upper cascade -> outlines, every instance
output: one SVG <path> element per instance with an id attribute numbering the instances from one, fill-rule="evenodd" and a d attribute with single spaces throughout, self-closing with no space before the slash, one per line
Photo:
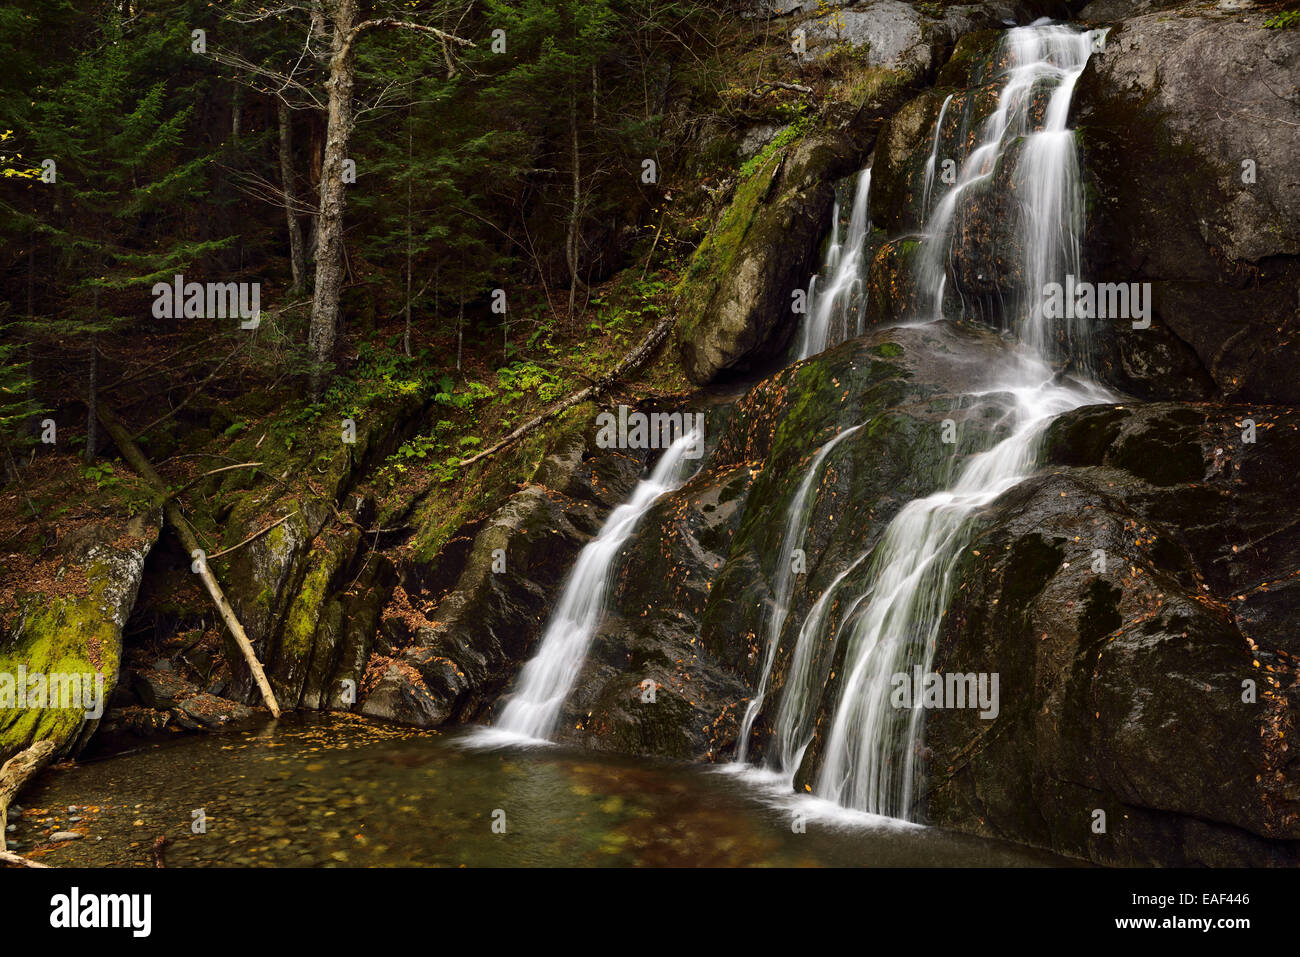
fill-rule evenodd
<path id="1" fill-rule="evenodd" d="M 1013 296 L 998 303 L 1001 315 L 992 317 L 1044 359 L 1069 357 L 1086 369 L 1089 361 L 1089 331 L 1082 319 L 1062 326 L 1044 315 L 1044 290 L 1049 283 L 1080 274 L 1084 211 L 1082 183 L 1074 132 L 1067 126 L 1073 91 L 1092 54 L 1103 47 L 1106 30 L 1084 30 L 1044 21 L 1007 31 L 998 46 L 993 59 L 1001 85 L 995 109 L 974 132 L 969 108 L 950 133 L 943 124 L 953 97 L 945 100 L 936 124 L 931 155 L 927 158 L 921 246 L 916 265 L 919 319 L 923 321 L 949 314 L 964 311 L 960 295 L 951 287 L 955 246 L 970 224 L 966 221 L 982 200 L 973 193 L 996 187 L 1014 195 L 1004 208 L 1014 218 L 1011 248 L 996 250 L 999 257 L 1018 260 L 1007 269 L 1018 278 Z M 1008 163 L 1012 170 L 1009 180 L 995 179 Z M 946 165 L 954 171 L 951 176 L 933 176 Z"/>

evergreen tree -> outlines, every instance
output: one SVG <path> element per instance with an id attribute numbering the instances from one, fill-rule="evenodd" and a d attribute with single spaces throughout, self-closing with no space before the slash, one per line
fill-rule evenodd
<path id="1" fill-rule="evenodd" d="M 133 44 L 124 36 L 120 12 L 110 8 L 96 27 L 98 46 L 77 59 L 60 84 L 36 89 L 33 137 L 37 153 L 55 161 L 52 200 L 36 213 L 40 230 L 56 250 L 55 313 L 41 322 L 39 332 L 44 341 L 80 345 L 86 368 L 85 396 L 88 406 L 86 458 L 93 458 L 96 432 L 95 406 L 99 381 L 99 336 L 148 320 L 147 291 L 155 281 L 163 280 L 228 244 L 230 240 L 188 240 L 166 226 L 181 208 L 206 196 L 209 156 L 182 143 L 190 108 L 170 109 L 164 80 L 140 89 L 141 58 L 150 56 L 152 43 L 186 44 L 184 24 L 148 37 L 148 43 Z"/>

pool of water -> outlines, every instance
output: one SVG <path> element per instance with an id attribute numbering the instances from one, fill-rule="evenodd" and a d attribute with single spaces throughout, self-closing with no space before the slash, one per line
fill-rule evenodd
<path id="1" fill-rule="evenodd" d="M 1016 846 L 868 816 L 846 816 L 740 776 L 698 766 L 547 747 L 468 748 L 465 732 L 441 733 L 381 725 L 348 716 L 292 716 L 251 731 L 184 737 L 49 771 L 20 795 L 11 840 L 19 852 L 54 866 L 154 866 L 154 841 L 164 835 L 166 866 L 1067 866 L 1072 862 Z M 80 832 L 81 839 L 51 844 L 50 834 Z"/>

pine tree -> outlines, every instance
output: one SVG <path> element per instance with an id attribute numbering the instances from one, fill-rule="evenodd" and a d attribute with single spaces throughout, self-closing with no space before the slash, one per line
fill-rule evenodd
<path id="1" fill-rule="evenodd" d="M 441 77 L 442 54 L 419 38 L 393 34 L 391 45 L 375 44 L 361 66 L 369 73 L 408 78 L 401 94 L 407 105 L 390 113 L 381 131 L 376 124 L 360 125 L 356 139 L 365 171 L 353 198 L 366 239 L 361 248 L 372 263 L 385 265 L 403 278 L 402 308 L 405 318 L 404 348 L 409 356 L 414 312 L 433 312 L 435 323 L 443 307 L 456 314 L 456 369 L 461 367 L 464 304 L 481 298 L 509 267 L 510 255 L 499 252 L 505 234 L 480 213 L 491 204 L 479 191 L 486 183 L 502 181 L 502 170 L 494 161 L 491 138 L 481 128 L 483 119 L 465 108 L 461 76 Z"/>
<path id="2" fill-rule="evenodd" d="M 32 137 L 38 154 L 55 160 L 54 181 L 47 186 L 51 197 L 36 214 L 39 230 L 56 251 L 55 314 L 41 322 L 38 334 L 47 342 L 80 345 L 87 370 L 85 397 L 88 405 L 86 459 L 94 457 L 101 336 L 147 320 L 144 294 L 156 280 L 168 280 L 192 263 L 229 244 L 230 240 L 185 240 L 163 226 L 180 209 L 206 195 L 208 155 L 184 147 L 183 136 L 189 116 L 189 107 L 172 108 L 166 83 L 160 80 L 141 90 L 138 78 L 149 73 L 139 63 L 151 53 L 150 45 L 165 41 L 182 49 L 187 40 L 181 23 L 136 45 L 123 34 L 121 14 L 110 8 L 97 26 L 97 47 L 78 58 L 60 84 L 36 89 Z"/>

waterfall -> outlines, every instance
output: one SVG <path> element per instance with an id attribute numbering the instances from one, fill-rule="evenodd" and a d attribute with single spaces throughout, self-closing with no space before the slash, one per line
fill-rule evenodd
<path id="1" fill-rule="evenodd" d="M 891 699 L 895 676 L 929 671 L 943 616 L 951 598 L 956 568 L 975 531 L 977 511 L 1032 474 L 1042 433 L 1052 418 L 1078 406 L 1113 400 L 1107 389 L 1086 380 L 1061 378 L 1048 363 L 1057 330 L 1050 328 L 1039 303 L 1045 283 L 1079 273 L 1079 236 L 1082 226 L 1081 187 L 1073 134 L 1066 126 L 1072 90 L 1101 34 L 1041 23 L 1007 32 L 998 55 L 1007 65 L 996 111 L 985 122 L 951 186 L 925 218 L 918 269 L 919 286 L 933 318 L 941 317 L 957 209 L 964 192 L 989 179 L 1013 145 L 1020 150 L 1013 181 L 1018 202 L 1017 241 L 1026 254 L 1009 318 L 1022 344 L 998 372 L 997 387 L 967 398 L 1002 405 L 1010 435 L 967 461 L 951 488 L 908 503 L 891 521 L 875 548 L 862 554 L 823 591 L 800 631 L 778 705 L 767 763 L 788 777 L 794 774 L 811 739 L 833 649 L 844 641 L 845 657 L 814 792 L 843 806 L 911 820 L 914 783 L 920 773 L 921 702 L 898 708 Z M 829 605 L 852 571 L 866 561 L 866 584 L 849 603 L 835 634 L 828 634 Z M 924 204 L 928 206 L 940 144 L 939 122 L 926 172 Z M 1085 329 L 1064 329 L 1071 358 L 1082 359 Z M 1034 108 L 1046 91 L 1046 108 Z"/>
<path id="2" fill-rule="evenodd" d="M 741 724 L 737 757 L 738 763 L 745 760 L 748 739 L 755 719 L 761 709 L 780 637 L 787 617 L 794 584 L 793 557 L 795 549 L 802 546 L 808 520 L 808 501 L 822 465 L 833 448 L 861 426 L 855 426 L 841 432 L 821 447 L 814 457 L 787 509 L 784 532 L 777 562 L 772 604 L 765 621 L 766 650 L 763 668 L 755 695 L 751 699 Z"/>
<path id="3" fill-rule="evenodd" d="M 509 698 L 491 737 L 548 740 L 553 732 L 562 707 L 581 670 L 590 645 L 603 614 L 617 556 L 639 522 L 662 494 L 680 486 L 688 476 L 688 452 L 704 440 L 698 432 L 691 431 L 678 438 L 662 455 L 649 476 L 638 483 L 628 500 L 613 510 L 597 536 L 584 547 L 570 573 L 534 655 L 521 670 L 514 693 Z"/>
<path id="4" fill-rule="evenodd" d="M 945 99 L 941 107 L 935 126 L 935 133 L 930 154 L 926 162 L 921 214 L 923 218 L 928 215 L 930 207 L 930 199 L 933 187 L 936 167 L 938 161 L 942 130 L 948 108 L 953 98 L 953 94 L 949 94 Z"/>
<path id="5" fill-rule="evenodd" d="M 821 272 L 827 277 L 824 291 L 818 290 L 817 275 L 810 278 L 806 317 L 801 329 L 797 358 L 802 359 L 815 355 L 836 344 L 864 332 L 865 318 L 866 239 L 870 231 L 869 202 L 871 171 L 869 167 L 858 173 L 848 229 L 842 245 L 839 239 L 840 206 L 837 199 L 833 209 L 831 237 Z"/>

